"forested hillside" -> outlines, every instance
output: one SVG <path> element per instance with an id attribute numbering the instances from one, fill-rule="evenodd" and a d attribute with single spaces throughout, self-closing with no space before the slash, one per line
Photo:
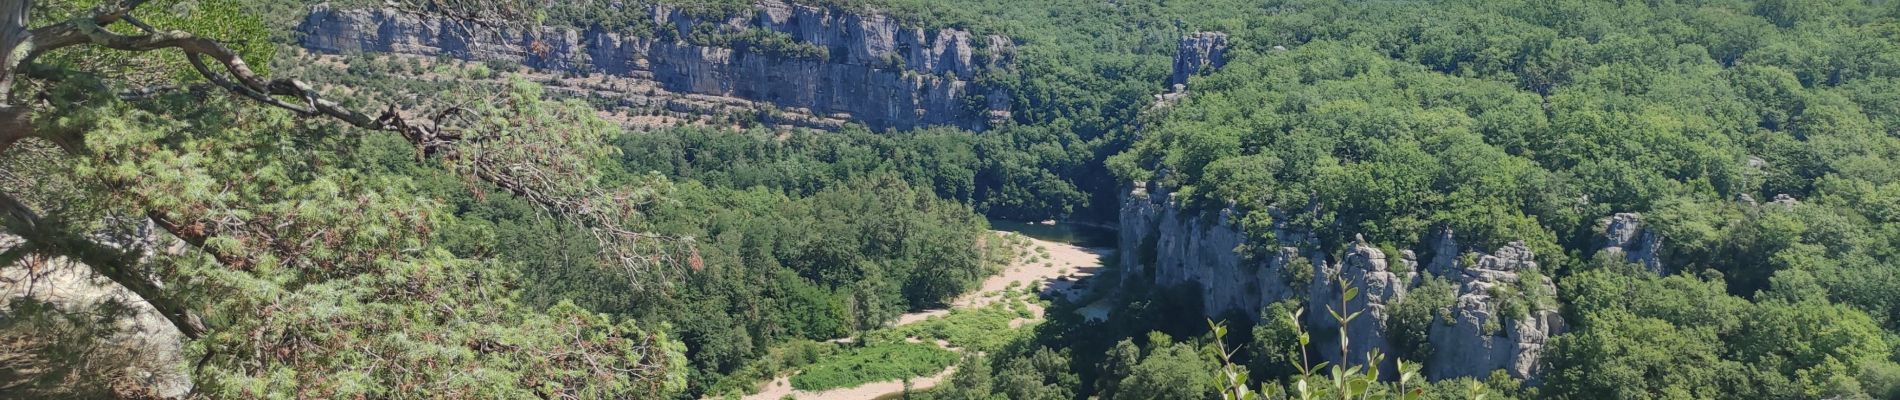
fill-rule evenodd
<path id="1" fill-rule="evenodd" d="M 1412 249 L 1431 247 L 1440 231 L 1456 232 L 1460 244 L 1486 250 L 1523 240 L 1555 281 L 1569 331 L 1551 341 L 1538 397 L 1808 398 L 1894 397 L 1895 270 L 1896 220 L 1885 216 L 1900 138 L 1894 96 L 1900 72 L 1900 25 L 1892 2 L 1451 2 L 1277 2 L 1249 29 L 1228 32 L 1244 42 L 1282 44 L 1290 51 L 1241 50 L 1222 71 L 1193 83 L 1193 95 L 1158 119 L 1129 151 L 1109 161 L 1120 177 L 1173 190 L 1175 198 L 1203 211 L 1233 208 L 1256 253 L 1276 249 L 1273 232 L 1311 231 L 1320 246 L 1338 250 L 1358 236 L 1385 248 Z M 1616 213 L 1636 213 L 1659 240 L 1647 269 L 1602 251 L 1604 223 Z"/>
<path id="2" fill-rule="evenodd" d="M 0 0 L 0 398 L 729 398 L 888 383 L 885 395 L 927 399 L 1900 399 L 1900 0 Z M 751 90 L 669 93 L 650 65 L 659 49 L 772 77 L 788 70 L 890 78 L 775 76 L 821 87 L 781 97 Z M 1120 226 L 1118 251 L 1084 276 L 986 218 Z M 309 46 L 315 9 L 441 31 L 393 33 L 390 51 L 325 53 Z M 781 103 L 810 94 L 959 93 L 955 107 L 897 97 L 847 107 L 866 117 Z M 504 61 L 416 38 L 519 37 Z M 987 288 L 989 278 L 1039 264 L 1060 277 Z M 689 86 L 733 76 L 681 67 Z"/>

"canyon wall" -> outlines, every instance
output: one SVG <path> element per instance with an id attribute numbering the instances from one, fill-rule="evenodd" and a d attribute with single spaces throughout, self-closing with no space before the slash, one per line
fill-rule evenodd
<path id="1" fill-rule="evenodd" d="M 339 9 L 316 5 L 299 28 L 303 48 L 333 55 L 378 52 L 484 61 L 510 61 L 538 69 L 607 74 L 655 80 L 672 92 L 732 97 L 768 103 L 821 116 L 853 119 L 876 130 L 948 125 L 979 130 L 1010 118 L 1010 95 L 1004 90 L 975 83 L 982 72 L 1013 62 L 1013 42 L 1002 36 L 977 37 L 964 30 L 914 28 L 882 14 L 856 14 L 836 9 L 768 0 L 758 3 L 754 11 L 718 20 L 702 20 L 675 8 L 656 4 L 647 10 L 659 32 L 626 32 L 546 26 L 528 27 L 489 25 L 391 9 Z M 787 36 L 798 46 L 822 50 L 820 55 L 796 55 L 756 49 L 701 46 L 677 39 L 708 31 L 734 34 L 762 32 Z"/>

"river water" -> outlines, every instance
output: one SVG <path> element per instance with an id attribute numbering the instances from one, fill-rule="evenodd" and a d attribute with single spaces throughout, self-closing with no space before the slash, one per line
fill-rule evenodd
<path id="1" fill-rule="evenodd" d="M 1117 245 L 1118 238 L 1115 230 L 1097 226 L 1063 222 L 1049 224 L 998 219 L 990 219 L 989 223 L 992 229 L 1017 233 L 1033 238 L 1055 242 L 1065 243 L 1088 248 L 1111 248 Z"/>

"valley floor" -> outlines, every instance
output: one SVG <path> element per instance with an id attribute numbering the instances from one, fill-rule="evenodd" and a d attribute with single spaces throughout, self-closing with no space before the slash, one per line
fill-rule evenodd
<path id="1" fill-rule="evenodd" d="M 1025 237 L 1030 242 L 1029 249 L 1041 249 L 1018 258 L 1002 271 L 986 279 L 977 290 L 952 302 L 953 309 L 969 309 L 985 307 L 1007 299 L 1010 289 L 1040 283 L 1040 291 L 1045 297 L 1064 296 L 1071 300 L 1080 299 L 1092 285 L 1089 280 L 1103 269 L 1103 260 L 1113 249 L 1084 247 L 1079 245 Z M 869 400 L 890 398 L 905 393 L 906 385 L 902 380 L 875 382 L 855 387 L 816 391 L 795 390 L 791 384 L 789 376 L 781 376 L 766 384 L 759 393 L 745 396 L 746 400 L 818 399 L 833 400 Z M 955 370 L 953 366 L 933 375 L 911 379 L 908 389 L 912 391 L 927 390 L 947 381 Z M 907 325 L 950 314 L 950 308 L 914 312 L 902 315 L 893 326 Z M 1042 305 L 1031 303 L 1034 318 L 1011 321 L 1011 328 L 1041 322 L 1044 310 Z M 1015 233 L 996 231 L 1005 235 L 1020 235 Z M 954 351 L 959 349 L 947 347 L 947 342 L 938 342 Z"/>

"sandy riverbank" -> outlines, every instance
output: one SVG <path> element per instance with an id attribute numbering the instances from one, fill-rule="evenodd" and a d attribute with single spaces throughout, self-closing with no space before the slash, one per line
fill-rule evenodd
<path id="1" fill-rule="evenodd" d="M 1074 298 L 1082 292 L 1076 286 L 1078 282 L 1089 278 L 1099 272 L 1102 257 L 1112 250 L 1108 249 L 1091 248 L 1025 237 L 1030 241 L 1030 257 L 1019 259 L 997 274 L 986 279 L 977 290 L 952 302 L 952 308 L 976 308 L 986 306 L 1004 298 L 1001 293 L 1013 284 L 1019 287 L 1036 282 L 1044 284 L 1041 289 L 1065 294 Z M 934 316 L 948 315 L 949 309 L 940 309 L 907 313 L 898 318 L 894 325 L 900 326 L 922 321 Z M 1037 258 L 1036 248 L 1046 249 L 1049 258 L 1045 259 Z M 1057 279 L 1065 275 L 1070 278 L 1066 281 Z M 1039 315 L 1041 311 L 1039 305 L 1034 307 Z M 1007 235 L 1020 236 L 1014 233 L 1000 232 Z"/>
<path id="2" fill-rule="evenodd" d="M 1102 257 L 1109 253 L 1110 249 L 1086 248 L 1075 245 L 1025 237 L 1030 241 L 1029 256 L 1017 260 L 997 274 L 986 279 L 975 291 L 952 302 L 952 308 L 973 308 L 986 306 L 1006 298 L 1001 294 L 1013 284 L 1019 287 L 1041 281 L 1043 291 L 1057 293 L 1076 298 L 1087 288 L 1077 284 L 1095 275 L 1102 267 Z M 759 393 L 743 397 L 747 400 L 780 400 L 788 397 L 801 400 L 873 400 L 903 393 L 905 389 L 904 381 L 890 381 L 876 382 L 851 388 L 842 388 L 816 392 L 796 390 L 790 385 L 789 377 L 780 377 L 766 384 Z M 954 372 L 955 366 L 931 376 L 912 379 L 910 389 L 916 391 L 930 389 L 946 381 Z M 935 316 L 947 315 L 950 309 L 938 309 L 903 314 L 894 324 L 900 326 L 923 321 Z M 1032 304 L 1032 310 L 1039 320 L 1043 312 L 1041 306 Z M 1048 255 L 1046 259 L 1039 256 L 1037 248 L 1045 249 Z M 1021 236 L 1015 233 L 997 231 L 1006 235 Z M 1019 321 L 1027 324 L 1035 320 Z M 1068 280 L 1058 279 L 1066 275 Z"/>

